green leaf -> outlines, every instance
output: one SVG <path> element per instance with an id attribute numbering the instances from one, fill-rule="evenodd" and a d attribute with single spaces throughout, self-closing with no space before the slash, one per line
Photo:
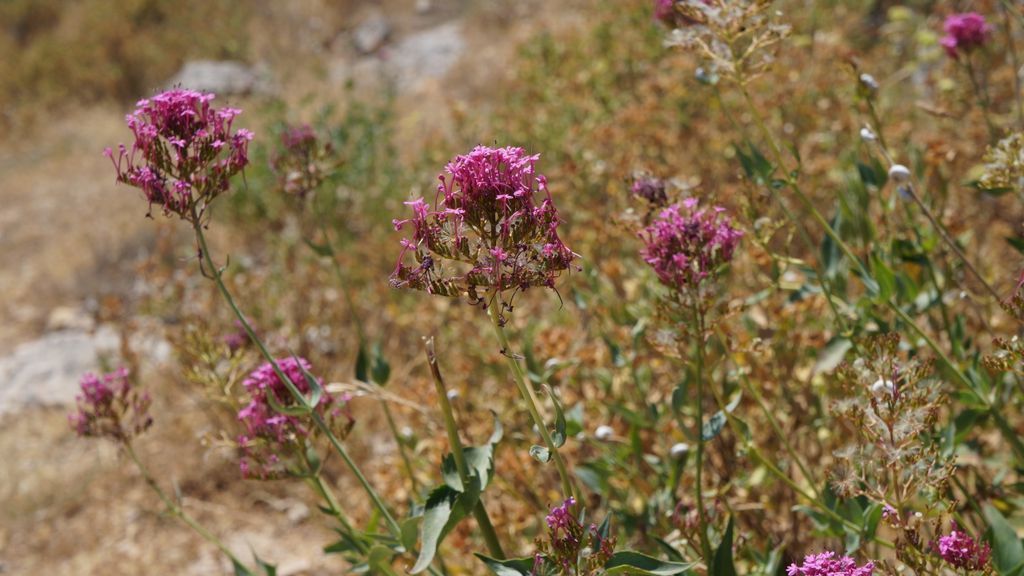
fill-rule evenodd
<path id="1" fill-rule="evenodd" d="M 896 283 L 894 273 L 876 252 L 872 252 L 870 256 L 870 260 L 873 277 L 878 286 L 878 293 L 877 298 L 881 301 L 886 301 L 892 296 L 896 288 Z"/>
<path id="2" fill-rule="evenodd" d="M 716 576 L 737 576 L 734 564 L 733 555 L 733 536 L 734 520 L 730 515 L 726 530 L 723 535 L 718 548 L 715 552 L 710 573 Z"/>
<path id="3" fill-rule="evenodd" d="M 391 368 L 383 356 L 379 343 L 374 346 L 373 361 L 371 369 L 371 374 L 374 383 L 380 386 L 385 386 L 390 378 Z"/>
<path id="4" fill-rule="evenodd" d="M 719 410 L 702 425 L 702 429 L 701 436 L 703 441 L 708 441 L 716 437 L 723 429 L 727 419 L 724 412 Z"/>
<path id="5" fill-rule="evenodd" d="M 545 385 L 544 387 L 555 408 L 556 416 L 555 427 L 552 434 L 552 440 L 555 448 L 560 448 L 565 444 L 566 438 L 566 420 L 563 409 L 553 390 L 550 386 Z"/>
<path id="6" fill-rule="evenodd" d="M 391 561 L 395 552 L 386 546 L 378 544 L 372 547 L 369 552 L 367 558 L 368 567 L 372 570 L 372 573 L 382 573 L 391 566 Z"/>
<path id="7" fill-rule="evenodd" d="M 982 510 L 991 532 L 993 552 L 992 561 L 1001 575 L 1007 576 L 1018 573 L 1020 566 L 1024 564 L 1024 548 L 1014 529 L 1000 512 L 990 504 L 986 504 Z"/>
<path id="8" fill-rule="evenodd" d="M 415 549 L 417 538 L 420 517 L 416 517 L 408 518 L 403 521 L 400 526 L 401 531 L 400 536 L 401 540 L 401 544 L 405 551 L 410 551 Z"/>
<path id="9" fill-rule="evenodd" d="M 307 399 L 307 402 L 311 408 L 315 408 L 319 403 L 323 394 L 323 388 L 319 382 L 302 364 L 298 356 L 293 354 L 296 364 L 300 369 L 307 384 L 310 390 L 310 395 Z"/>
<path id="10" fill-rule="evenodd" d="M 532 575 L 535 561 L 534 557 L 513 558 L 504 560 L 499 560 L 477 553 L 474 555 L 481 560 L 496 576 L 528 576 Z"/>
<path id="11" fill-rule="evenodd" d="M 358 381 L 365 382 L 369 382 L 369 367 L 370 361 L 368 353 L 362 344 L 361 344 L 358 351 L 355 367 L 355 377 Z"/>
<path id="12" fill-rule="evenodd" d="M 420 532 L 421 538 L 421 546 L 418 558 L 410 573 L 416 574 L 427 569 L 435 557 L 438 547 L 443 539 L 458 522 L 467 515 L 479 497 L 479 491 L 459 492 L 446 485 L 442 485 L 431 492 L 425 504 L 422 523 Z"/>
<path id="13" fill-rule="evenodd" d="M 278 400 L 275 393 L 268 393 L 266 396 L 269 404 L 278 413 L 290 416 L 304 416 L 310 414 L 310 410 L 301 405 L 284 406 Z"/>
<path id="14" fill-rule="evenodd" d="M 537 445 L 532 445 L 529 450 L 529 453 L 532 457 L 540 462 L 545 464 L 549 462 L 551 458 L 551 454 L 549 449 L 543 446 Z"/>
<path id="15" fill-rule="evenodd" d="M 615 553 L 605 566 L 606 574 L 611 575 L 619 574 L 636 575 L 653 575 L 662 576 L 682 574 L 696 566 L 696 562 L 685 563 L 664 561 L 633 551 L 621 551 Z"/>

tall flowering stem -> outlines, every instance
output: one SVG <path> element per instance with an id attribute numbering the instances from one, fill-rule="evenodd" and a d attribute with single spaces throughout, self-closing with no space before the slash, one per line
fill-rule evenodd
<path id="1" fill-rule="evenodd" d="M 393 536 L 401 538 L 400 527 L 325 420 L 299 388 L 289 379 L 241 312 L 223 281 L 223 269 L 214 265 L 204 234 L 210 205 L 216 197 L 230 189 L 230 178 L 242 172 L 248 163 L 247 146 L 253 135 L 248 129 L 232 130 L 232 122 L 241 111 L 233 108 L 216 109 L 211 106 L 214 95 L 185 90 L 172 90 L 139 102 L 135 111 L 126 120 L 136 139 L 130 151 L 123 144 L 119 146 L 117 158 L 109 148 L 104 153 L 113 160 L 118 182 L 141 189 L 149 203 L 161 205 L 165 215 L 178 217 L 191 225 L 195 234 L 203 274 L 213 280 L 249 338 L 257 347 L 298 407 L 304 411 L 327 438 L 366 491 L 386 522 Z"/>
<path id="2" fill-rule="evenodd" d="M 132 443 L 133 439 L 145 432 L 152 425 L 153 419 L 149 414 L 150 400 L 148 394 L 138 389 L 129 376 L 128 369 L 122 368 L 114 372 L 102 375 L 85 374 L 80 381 L 80 394 L 77 398 L 77 410 L 68 417 L 71 428 L 81 437 L 109 438 L 120 446 L 136 466 L 148 487 L 156 493 L 170 513 L 224 553 L 236 567 L 248 569 L 223 542 L 189 515 L 176 500 L 168 497 L 135 451 Z"/>
<path id="3" fill-rule="evenodd" d="M 222 274 L 223 270 L 215 265 L 209 252 L 202 226 L 197 217 L 193 222 L 200 253 L 218 289 L 249 337 L 269 364 L 276 375 L 301 408 L 306 410 L 315 424 L 325 436 L 367 493 L 387 524 L 392 535 L 400 537 L 401 529 L 394 517 L 348 453 L 321 414 L 317 412 L 306 397 L 287 376 L 250 325 L 244 314 L 241 312 L 223 281 Z"/>
<path id="4" fill-rule="evenodd" d="M 518 147 L 492 148 L 478 145 L 468 154 L 455 157 L 438 178 L 439 182 L 433 204 L 421 198 L 406 203 L 414 211 L 411 218 L 393 220 L 396 231 L 412 227 L 412 236 L 401 241 L 403 248 L 391 278 L 392 287 L 420 290 L 433 294 L 456 298 L 467 298 L 471 303 L 485 308 L 491 320 L 502 354 L 506 356 L 518 389 L 559 472 L 565 497 L 576 495 L 567 467 L 542 417 L 534 392 L 512 352 L 504 328 L 506 321 L 504 312 L 511 312 L 514 294 L 536 287 L 553 289 L 556 280 L 563 271 L 569 270 L 576 255 L 560 239 L 557 228 L 561 221 L 548 190 L 546 178 L 536 172 L 535 165 L 540 155 L 530 155 Z"/>
<path id="5" fill-rule="evenodd" d="M 698 199 L 688 198 L 680 204 L 674 204 L 664 209 L 652 223 L 639 234 L 645 243 L 641 253 L 643 260 L 652 267 L 661 282 L 671 290 L 674 303 L 690 316 L 695 339 L 695 356 L 694 375 L 697 392 L 695 401 L 697 414 L 695 436 L 697 440 L 696 462 L 695 497 L 700 525 L 701 546 L 705 561 L 710 561 L 712 553 L 708 532 L 708 523 L 704 507 L 702 482 L 704 447 L 703 429 L 704 415 L 704 369 L 708 331 L 706 314 L 711 296 L 710 291 L 724 266 L 731 261 L 742 235 L 741 231 L 734 227 L 724 208 L 716 207 L 709 210 L 699 207 Z"/>
<path id="6" fill-rule="evenodd" d="M 461 481 L 464 487 L 470 485 L 469 470 L 458 433 L 457 425 L 435 352 L 434 340 L 431 336 L 425 343 L 425 349 L 428 361 L 442 411 L 453 458 Z M 495 559 L 504 559 L 505 555 L 496 532 L 483 503 L 482 494 L 474 506 L 473 513 L 487 545 L 490 553 Z"/>

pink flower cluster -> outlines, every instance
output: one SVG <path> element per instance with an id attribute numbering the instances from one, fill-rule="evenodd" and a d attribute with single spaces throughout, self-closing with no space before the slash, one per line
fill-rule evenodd
<path id="1" fill-rule="evenodd" d="M 954 14 L 947 17 L 944 23 L 945 36 L 941 38 L 940 43 L 950 57 L 957 58 L 961 53 L 965 53 L 983 45 L 987 41 L 992 29 L 983 16 L 973 12 L 968 13 Z"/>
<path id="2" fill-rule="evenodd" d="M 561 221 L 547 189 L 545 177 L 535 173 L 535 164 L 540 155 L 529 155 L 520 147 L 493 148 L 478 146 L 468 154 L 455 157 L 439 177 L 439 183 L 433 204 L 418 199 L 407 203 L 413 210 L 412 218 L 393 221 L 396 231 L 410 225 L 413 229 L 412 238 L 402 240 L 403 249 L 397 266 L 391 277 L 392 286 L 416 289 L 452 297 L 467 295 L 476 296 L 479 288 L 500 292 L 511 289 L 522 290 L 535 286 L 552 287 L 557 276 L 569 267 L 576 256 L 559 238 L 557 228 Z M 406 255 L 414 254 L 415 265 L 405 265 Z M 449 269 L 443 269 L 443 261 L 449 261 Z"/>
<path id="3" fill-rule="evenodd" d="M 261 478 L 279 477 L 286 472 L 287 460 L 296 454 L 296 450 L 305 450 L 305 440 L 312 434 L 306 417 L 282 414 L 277 411 L 271 401 L 284 408 L 297 406 L 297 402 L 285 384 L 279 377 L 270 363 L 264 363 L 242 382 L 251 399 L 249 403 L 238 412 L 238 418 L 245 428 L 245 432 L 237 439 L 243 455 L 239 465 L 244 477 L 255 476 Z M 303 371 L 310 372 L 311 367 L 306 359 L 290 357 L 276 361 L 280 371 L 304 394 L 309 394 L 310 386 Z M 341 413 L 340 407 L 347 399 L 336 397 L 325 391 L 315 410 L 327 420 L 332 421 Z"/>
<path id="4" fill-rule="evenodd" d="M 653 206 L 660 207 L 668 203 L 667 187 L 665 181 L 658 178 L 645 176 L 635 178 L 630 190 L 632 195 L 645 200 Z"/>
<path id="5" fill-rule="evenodd" d="M 933 545 L 937 553 L 948 563 L 956 568 L 968 570 L 983 570 L 989 562 L 991 551 L 989 544 L 980 544 L 960 529 L 954 520 L 952 524 L 950 534 L 941 537 Z"/>
<path id="6" fill-rule="evenodd" d="M 77 396 L 77 411 L 69 415 L 69 424 L 80 437 L 106 437 L 121 442 L 126 442 L 148 429 L 153 422 L 148 412 L 151 402 L 148 394 L 139 391 L 133 386 L 127 369 L 121 368 L 114 372 L 100 376 L 89 373 L 84 375 L 80 381 L 81 394 Z"/>
<path id="7" fill-rule="evenodd" d="M 837 558 L 834 552 L 829 551 L 816 555 L 807 555 L 802 565 L 792 564 L 787 568 L 787 576 L 872 576 L 874 569 L 874 562 L 869 562 L 862 566 L 858 567 L 855 561 L 850 556 Z"/>
<path id="8" fill-rule="evenodd" d="M 281 148 L 274 155 L 271 161 L 271 167 L 277 175 L 282 189 L 286 193 L 303 199 L 317 188 L 323 181 L 326 171 L 321 165 L 332 150 L 330 142 L 322 144 L 315 131 L 308 125 L 287 127 L 281 136 Z"/>
<path id="9" fill-rule="evenodd" d="M 576 506 L 576 500 L 572 496 L 561 504 L 552 509 L 546 518 L 550 543 L 544 543 L 534 559 L 534 574 L 541 574 L 546 561 L 557 565 L 563 574 L 575 574 L 579 568 L 578 574 L 594 574 L 607 563 L 614 553 L 614 540 L 610 538 L 601 538 L 596 525 L 592 524 L 586 529 L 572 512 L 572 508 Z M 588 555 L 582 552 L 587 548 L 591 551 Z"/>
<path id="10" fill-rule="evenodd" d="M 673 289 L 681 291 L 697 289 L 704 280 L 717 274 L 721 266 L 731 261 L 742 234 L 740 230 L 734 227 L 724 208 L 715 207 L 710 210 L 699 209 L 697 199 L 689 198 L 681 204 L 673 204 L 662 211 L 651 225 L 644 229 L 640 235 L 646 244 L 640 252 L 645 261 L 652 266 L 661 282 Z"/>
<path id="11" fill-rule="evenodd" d="M 230 178 L 241 171 L 248 163 L 248 144 L 254 136 L 249 130 L 240 129 L 232 133 L 232 122 L 241 111 L 233 108 L 216 109 L 211 106 L 214 95 L 188 90 L 174 89 L 138 102 L 134 112 L 126 116 L 126 122 L 136 139 L 130 150 L 121 143 L 116 154 L 108 147 L 104 153 L 113 161 L 118 181 L 141 189 L 150 203 L 160 205 L 166 215 L 176 214 L 187 221 L 199 216 L 216 196 L 228 190 Z"/>

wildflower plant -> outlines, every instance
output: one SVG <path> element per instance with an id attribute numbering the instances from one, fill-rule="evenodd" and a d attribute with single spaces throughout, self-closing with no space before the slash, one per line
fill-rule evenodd
<path id="1" fill-rule="evenodd" d="M 806 556 L 803 562 L 799 564 L 794 563 L 787 567 L 786 572 L 787 576 L 872 576 L 874 572 L 874 562 L 868 562 L 859 566 L 855 560 L 848 556 L 838 556 L 835 552 L 827 551 L 819 554 Z"/>
<path id="2" fill-rule="evenodd" d="M 90 373 L 83 376 L 80 382 L 80 393 L 77 397 L 77 410 L 69 415 L 69 422 L 73 430 L 81 437 L 105 437 L 119 443 L 128 443 L 134 438 L 146 431 L 152 424 L 152 417 L 148 414 L 151 402 L 149 394 L 138 389 L 133 383 L 126 368 L 122 368 L 109 374 L 97 375 Z"/>
<path id="3" fill-rule="evenodd" d="M 790 26 L 776 22 L 772 0 L 676 0 L 672 2 L 659 2 L 657 13 L 663 15 L 659 19 L 671 26 L 672 30 L 666 41 L 667 45 L 695 51 L 710 67 L 711 72 L 706 78 L 722 76 L 734 80 L 744 82 L 765 72 L 775 60 L 774 50 L 790 32 Z"/>
<path id="4" fill-rule="evenodd" d="M 243 455 L 239 465 L 243 476 L 265 479 L 281 477 L 288 474 L 300 475 L 311 472 L 309 456 L 316 453 L 314 445 L 317 430 L 307 417 L 288 413 L 297 403 L 268 361 L 253 371 L 242 383 L 251 401 L 238 412 L 238 418 L 244 429 L 237 442 Z M 325 391 L 314 409 L 332 430 L 336 430 L 339 437 L 344 438 L 354 423 L 346 404 L 347 399 Z M 277 364 L 286 377 L 290 379 L 303 394 L 310 394 L 312 390 L 306 378 L 312 368 L 304 358 L 292 357 L 279 360 Z"/>
<path id="5" fill-rule="evenodd" d="M 561 220 L 547 188 L 546 178 L 536 172 L 535 165 L 539 157 L 516 147 L 494 148 L 478 146 L 468 154 L 455 157 L 440 176 L 435 199 L 431 204 L 421 198 L 406 203 L 413 211 L 411 218 L 394 220 L 396 231 L 411 227 L 413 236 L 402 241 L 402 251 L 391 281 L 393 287 L 414 289 L 451 297 L 469 297 L 473 302 L 490 305 L 495 297 L 499 306 L 509 309 L 514 293 L 534 287 L 553 288 L 558 275 L 569 269 L 576 256 L 559 238 L 558 229 Z M 486 300 L 480 296 L 481 291 L 489 296 Z"/>
<path id="6" fill-rule="evenodd" d="M 212 106 L 213 94 L 181 89 L 175 89 L 139 101 L 134 112 L 125 117 L 134 139 L 131 149 L 120 143 L 115 154 L 109 147 L 104 151 L 114 164 L 118 182 L 141 189 L 152 208 L 155 203 L 168 216 L 174 215 L 189 221 L 198 221 L 205 216 L 209 205 L 218 196 L 228 191 L 232 177 L 240 173 L 249 162 L 248 148 L 254 133 L 244 128 L 233 130 L 234 119 L 242 112 L 234 108 L 216 108 Z"/>
<path id="7" fill-rule="evenodd" d="M 956 522 L 952 520 L 950 532 L 933 543 L 934 550 L 946 563 L 957 569 L 971 572 L 986 571 L 990 568 L 991 546 L 987 543 L 980 543 L 974 539 L 960 528 Z"/>
<path id="8" fill-rule="evenodd" d="M 943 492 L 953 471 L 952 462 L 942 456 L 939 445 L 932 441 L 939 410 L 947 401 L 936 381 L 932 379 L 930 362 L 902 361 L 898 350 L 900 339 L 896 333 L 872 338 L 865 343 L 863 356 L 836 371 L 848 395 L 834 404 L 833 412 L 850 434 L 850 442 L 836 451 L 835 486 L 839 494 L 847 497 L 863 495 L 880 505 L 888 505 L 900 512 L 921 494 L 930 493 L 934 499 Z"/>
<path id="9" fill-rule="evenodd" d="M 941 39 L 940 43 L 950 57 L 955 59 L 985 45 L 989 39 L 993 28 L 980 13 L 970 12 L 949 15 L 945 20 L 943 27 L 945 34 Z"/>

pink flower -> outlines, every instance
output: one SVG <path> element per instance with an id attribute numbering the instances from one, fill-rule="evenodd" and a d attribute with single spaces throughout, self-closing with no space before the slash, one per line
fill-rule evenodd
<path id="1" fill-rule="evenodd" d="M 232 134 L 232 121 L 241 111 L 230 108 L 219 110 L 209 105 L 215 95 L 186 90 L 174 89 L 138 102 L 134 112 L 126 116 L 126 123 L 136 139 L 130 150 L 122 144 L 117 147 L 117 154 L 108 147 L 104 153 L 113 161 L 118 181 L 141 189 L 149 203 L 160 205 L 166 215 L 175 214 L 186 220 L 201 216 L 210 202 L 218 195 L 229 189 L 230 179 L 248 164 L 248 143 L 254 137 L 251 131 L 241 128 Z"/>
<path id="2" fill-rule="evenodd" d="M 120 442 L 125 442 L 147 430 L 152 423 L 152 419 L 148 413 L 151 402 L 148 394 L 138 391 L 132 384 L 127 369 L 121 368 L 114 372 L 100 376 L 89 373 L 82 377 L 80 383 L 81 394 L 77 398 L 77 410 L 68 417 L 71 426 L 80 437 L 107 437 Z"/>
<path id="3" fill-rule="evenodd" d="M 972 12 L 968 13 L 954 14 L 947 17 L 944 24 L 945 36 L 939 41 L 950 57 L 957 58 L 959 54 L 968 52 L 985 44 L 991 32 L 992 28 L 981 14 Z"/>
<path id="4" fill-rule="evenodd" d="M 719 207 L 708 210 L 698 208 L 698 200 L 691 198 L 680 204 L 671 205 L 660 213 L 653 223 L 639 234 L 646 243 L 640 254 L 654 270 L 661 282 L 675 290 L 682 291 L 697 288 L 705 279 L 715 277 L 720 267 L 731 261 L 743 232 L 734 227 L 730 218 L 724 214 L 724 209 Z"/>
<path id="5" fill-rule="evenodd" d="M 548 192 L 545 177 L 534 172 L 538 155 L 529 155 L 521 148 L 493 148 L 478 146 L 468 154 L 455 157 L 438 178 L 437 194 L 432 204 L 422 199 L 407 202 L 413 213 L 411 218 L 393 220 L 396 230 L 412 227 L 412 237 L 402 240 L 403 249 L 391 278 L 391 286 L 416 289 L 452 297 L 476 296 L 478 289 L 497 291 L 522 290 L 535 286 L 552 287 L 561 272 L 568 269 L 576 256 L 559 238 L 557 229 L 561 221 Z M 416 265 L 404 263 L 411 252 Z"/>
<path id="6" fill-rule="evenodd" d="M 334 149 L 330 142 L 323 142 L 309 125 L 287 127 L 281 135 L 281 148 L 272 156 L 271 167 L 278 177 L 280 187 L 286 193 L 303 199 L 320 186 L 330 169 L 329 162 Z"/>
<path id="7" fill-rule="evenodd" d="M 836 558 L 835 552 L 828 551 L 817 555 L 807 555 L 802 565 L 792 564 L 787 568 L 787 576 L 869 576 L 873 574 L 874 566 L 873 562 L 869 562 L 859 568 L 851 557 Z"/>
<path id="8" fill-rule="evenodd" d="M 940 556 L 948 563 L 957 568 L 969 570 L 982 570 L 987 566 L 991 552 L 990 546 L 986 543 L 981 545 L 966 533 L 960 530 L 954 520 L 951 524 L 951 530 L 950 534 L 940 537 L 937 542 L 933 542 L 933 547 Z"/>
<path id="9" fill-rule="evenodd" d="M 635 178 L 630 190 L 633 195 L 646 201 L 656 207 L 664 206 L 668 201 L 667 190 L 666 184 L 662 179 L 650 177 L 643 176 Z"/>
<path id="10" fill-rule="evenodd" d="M 305 440 L 311 436 L 313 430 L 309 425 L 309 417 L 281 414 L 274 406 L 289 408 L 299 405 L 286 385 L 279 377 L 270 363 L 265 363 L 243 380 L 243 385 L 252 400 L 238 412 L 238 418 L 245 428 L 245 433 L 238 437 L 238 445 L 242 452 L 240 468 L 244 476 L 255 476 L 261 478 L 269 478 L 281 476 L 287 471 L 286 467 L 293 458 L 305 450 Z M 304 358 L 289 357 L 277 361 L 277 365 L 286 378 L 301 392 L 308 395 L 311 389 L 304 373 L 312 369 Z M 347 399 L 333 395 L 324 391 L 315 411 L 330 424 L 336 424 L 339 416 L 344 415 L 351 425 L 351 416 L 341 408 Z"/>

